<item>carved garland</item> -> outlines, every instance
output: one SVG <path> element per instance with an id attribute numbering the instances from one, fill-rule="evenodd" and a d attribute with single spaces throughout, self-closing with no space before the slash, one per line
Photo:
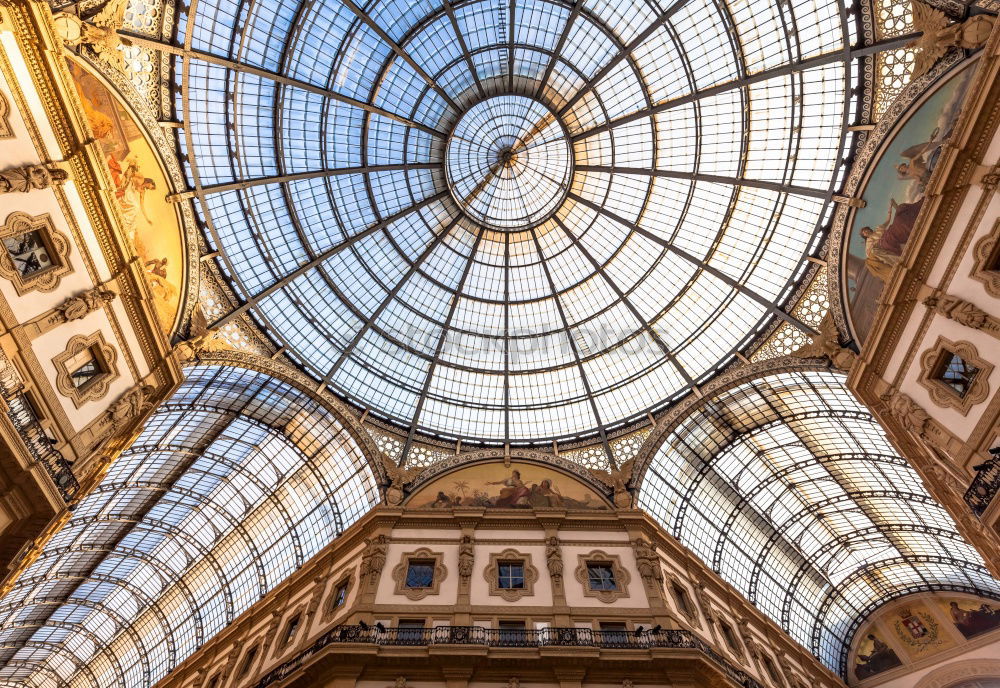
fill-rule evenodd
<path id="1" fill-rule="evenodd" d="M 443 563 L 443 552 L 433 552 L 427 548 L 421 548 L 415 551 L 404 553 L 401 562 L 393 569 L 392 577 L 395 582 L 395 593 L 404 596 L 413 601 L 417 601 L 431 595 L 439 595 L 441 582 L 447 577 L 448 570 Z M 429 561 L 433 562 L 434 571 L 431 586 L 424 588 L 411 588 L 406 586 L 406 580 L 408 568 L 411 561 Z"/>
<path id="2" fill-rule="evenodd" d="M 595 550 L 587 554 L 578 554 L 578 565 L 574 573 L 576 580 L 582 584 L 584 596 L 596 598 L 605 603 L 611 603 L 620 598 L 629 596 L 627 586 L 631 579 L 630 574 L 623 568 L 619 555 L 611 555 L 599 550 Z M 614 573 L 615 585 L 614 590 L 593 590 L 589 584 L 588 565 L 596 563 L 610 564 Z"/>
<path id="3" fill-rule="evenodd" d="M 107 392 L 111 382 L 119 376 L 116 364 L 117 354 L 114 348 L 106 342 L 102 333 L 98 331 L 88 336 L 76 335 L 69 340 L 66 350 L 52 359 L 57 372 L 56 387 L 59 392 L 73 401 L 75 407 L 79 408 L 86 402 L 102 398 Z M 70 376 L 72 372 L 67 365 L 68 361 L 89 348 L 92 350 L 95 359 L 102 372 L 93 379 L 78 387 L 74 386 Z"/>
<path id="4" fill-rule="evenodd" d="M 484 576 L 489 585 L 489 595 L 498 596 L 509 602 L 515 602 L 526 596 L 532 596 L 534 592 L 534 585 L 538 578 L 538 569 L 532 565 L 531 555 L 518 552 L 514 549 L 506 549 L 498 553 L 491 553 L 489 564 L 484 571 Z M 499 564 L 507 562 L 520 562 L 523 566 L 524 581 L 522 589 L 499 588 Z"/>
<path id="5" fill-rule="evenodd" d="M 0 229 L 0 240 L 34 231 L 38 232 L 46 248 L 51 266 L 30 274 L 24 275 L 18 270 L 10 253 L 6 246 L 0 247 L 0 276 L 11 280 L 19 297 L 34 290 L 46 292 L 55 289 L 59 284 L 61 277 L 72 271 L 69 260 L 70 242 L 65 234 L 56 229 L 49 214 L 34 216 L 21 212 L 14 212 L 8 216 L 5 223 Z"/>
<path id="6" fill-rule="evenodd" d="M 955 409 L 965 416 L 971 407 L 985 400 L 989 394 L 988 379 L 994 366 L 979 356 L 978 352 L 972 343 L 965 341 L 953 342 L 939 336 L 933 347 L 922 354 L 920 360 L 920 374 L 917 382 L 927 390 L 933 402 L 939 406 Z M 959 396 L 954 389 L 939 378 L 939 372 L 944 359 L 952 354 L 957 355 L 969 364 L 975 366 L 978 370 L 964 396 Z"/>
<path id="7" fill-rule="evenodd" d="M 982 282 L 986 291 L 992 296 L 1000 298 L 1000 250 L 1000 219 L 998 219 L 987 236 L 981 238 L 975 245 L 973 253 L 974 257 L 974 264 L 970 276 L 977 281 Z"/>

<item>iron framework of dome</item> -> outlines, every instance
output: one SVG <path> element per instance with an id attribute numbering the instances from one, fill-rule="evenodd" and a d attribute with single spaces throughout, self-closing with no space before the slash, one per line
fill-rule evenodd
<path id="1" fill-rule="evenodd" d="M 714 375 L 779 318 L 808 331 L 790 312 L 789 302 L 820 242 L 853 136 L 846 128 L 857 117 L 860 56 L 871 52 L 840 2 L 677 0 L 673 2 L 526 0 L 470 2 L 222 2 L 206 0 L 179 21 L 176 106 L 184 125 L 179 141 L 209 241 L 241 304 L 215 321 L 220 326 L 248 312 L 287 357 L 338 395 L 407 430 L 469 442 L 533 442 L 598 436 L 664 407 Z"/>
<path id="2" fill-rule="evenodd" d="M 666 435 L 646 469 L 637 503 L 745 597 L 830 668 L 846 677 L 849 646 L 858 627 L 876 608 L 904 594 L 930 590 L 956 590 L 1000 599 L 1000 582 L 992 578 L 976 550 L 963 540 L 947 511 L 928 494 L 915 470 L 892 447 L 875 417 L 852 396 L 839 373 L 814 371 L 771 374 L 749 380 L 710 397 Z"/>

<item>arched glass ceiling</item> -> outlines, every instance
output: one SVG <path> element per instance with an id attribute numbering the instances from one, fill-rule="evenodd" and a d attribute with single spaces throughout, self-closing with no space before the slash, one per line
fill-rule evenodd
<path id="1" fill-rule="evenodd" d="M 824 372 L 775 374 L 740 385 L 707 401 L 700 411 L 684 420 L 666 439 L 645 473 L 638 503 L 753 603 L 831 668 L 844 674 L 848 644 L 855 628 L 877 605 L 910 591 L 949 589 L 1000 596 L 1000 582 L 991 579 L 975 550 L 963 541 L 947 512 L 928 495 L 915 471 L 892 449 L 876 420 L 848 392 L 840 375 Z"/>
<path id="2" fill-rule="evenodd" d="M 360 6 L 349 0 L 200 0 L 181 18 L 175 71 L 183 126 L 178 135 L 196 201 L 221 268 L 243 303 L 218 324 L 248 311 L 301 368 L 350 401 L 409 429 L 472 441 L 531 441 L 592 435 L 665 405 L 711 375 L 777 318 L 796 322 L 783 308 L 819 241 L 849 142 L 844 129 L 857 115 L 854 19 L 839 0 L 375 0 Z"/>
<path id="3" fill-rule="evenodd" d="M 135 688 L 153 684 L 377 503 L 376 483 L 360 448 L 335 419 L 305 394 L 269 376 L 244 369 L 210 366 L 190 369 L 187 379 L 171 400 L 155 412 L 136 443 L 115 462 L 98 488 L 82 500 L 68 523 L 48 542 L 38 559 L 22 574 L 12 591 L 0 601 L 0 685 Z"/>

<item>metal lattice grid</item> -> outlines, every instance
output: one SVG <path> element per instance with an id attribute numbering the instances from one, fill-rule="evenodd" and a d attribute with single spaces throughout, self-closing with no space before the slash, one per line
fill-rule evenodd
<path id="1" fill-rule="evenodd" d="M 977 552 L 963 540 L 945 509 L 928 495 L 915 471 L 892 448 L 875 418 L 849 394 L 841 375 L 829 372 L 771 374 L 713 397 L 669 434 L 652 460 L 644 479 L 638 503 L 733 586 L 829 667 L 846 677 L 847 654 L 854 630 L 874 608 L 900 595 L 923 590 L 953 590 L 1000 597 L 1000 583 L 990 577 Z"/>
<path id="2" fill-rule="evenodd" d="M 470 443 L 533 442 L 599 437 L 664 407 L 726 365 L 776 319 L 808 331 L 786 307 L 830 216 L 830 196 L 841 183 L 850 136 L 844 131 L 857 112 L 858 59 L 869 52 L 840 3 L 684 0 L 671 3 L 631 0 L 408 3 L 379 0 L 360 7 L 346 0 L 247 2 L 207 0 L 181 22 L 174 77 L 184 86 L 175 99 L 185 123 L 178 140 L 220 268 L 244 303 L 216 321 L 220 325 L 248 312 L 293 362 L 339 395 L 403 429 Z M 543 145 L 522 152 L 500 142 L 505 125 Z"/>
<path id="3" fill-rule="evenodd" d="M 0 604 L 0 685 L 129 688 L 152 685 L 379 502 L 374 476 L 358 444 L 327 411 L 301 391 L 259 372 L 209 365 L 193 368 L 176 394 L 152 416 L 138 439 L 111 467 L 100 485 L 80 502 L 67 524 L 55 534 Z"/>

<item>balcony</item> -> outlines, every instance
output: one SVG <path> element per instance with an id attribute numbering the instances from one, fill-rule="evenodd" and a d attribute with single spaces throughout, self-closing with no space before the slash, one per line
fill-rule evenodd
<path id="1" fill-rule="evenodd" d="M 267 674 L 254 684 L 254 688 L 265 688 L 293 674 L 311 657 L 332 644 L 366 644 L 378 646 L 469 646 L 525 648 L 560 647 L 582 647 L 612 650 L 646 650 L 656 648 L 696 650 L 704 655 L 737 685 L 746 688 L 763 688 L 765 687 L 687 630 L 631 631 L 614 630 L 602 631 L 583 628 L 553 628 L 516 630 L 487 628 L 475 626 L 440 626 L 432 628 L 385 628 L 378 626 L 345 625 L 335 627 L 321 636 L 309 647 Z"/>
<path id="2" fill-rule="evenodd" d="M 28 451 L 34 462 L 43 466 L 58 490 L 64 502 L 69 503 L 81 488 L 68 463 L 59 451 L 54 448 L 50 439 L 46 434 L 27 399 L 21 391 L 14 389 L 3 394 L 6 405 L 6 414 Z"/>
<path id="3" fill-rule="evenodd" d="M 976 516 L 980 516 L 985 512 L 1000 489 L 1000 455 L 995 455 L 988 460 L 974 468 L 978 473 L 963 497 Z M 991 450 L 991 454 L 996 450 Z"/>

